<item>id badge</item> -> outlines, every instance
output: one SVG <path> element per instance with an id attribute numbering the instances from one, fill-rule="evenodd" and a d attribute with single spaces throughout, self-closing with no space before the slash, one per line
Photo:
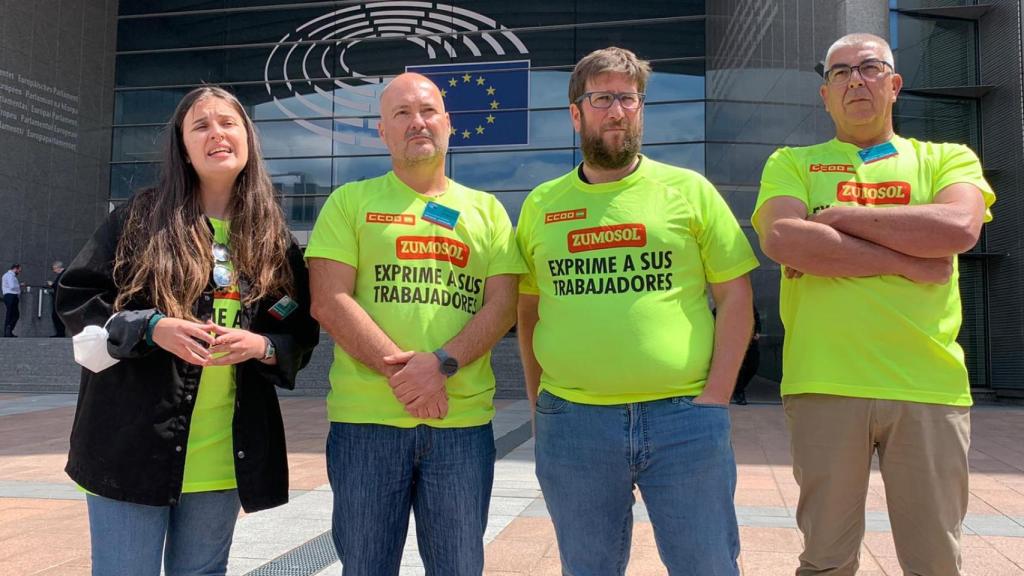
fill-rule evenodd
<path id="1" fill-rule="evenodd" d="M 895 156 L 899 153 L 891 141 L 857 151 L 864 165 L 871 163 Z"/>
<path id="2" fill-rule="evenodd" d="M 296 302 L 286 295 L 283 297 L 268 310 L 269 314 L 278 320 L 282 320 L 288 316 L 298 308 L 298 303 Z"/>
<path id="3" fill-rule="evenodd" d="M 422 219 L 451 230 L 455 228 L 460 212 L 446 206 L 431 201 L 426 204 Z"/>

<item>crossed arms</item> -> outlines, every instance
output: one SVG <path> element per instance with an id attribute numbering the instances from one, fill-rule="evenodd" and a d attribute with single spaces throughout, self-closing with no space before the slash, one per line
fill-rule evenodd
<path id="1" fill-rule="evenodd" d="M 855 206 L 835 206 L 808 217 L 806 204 L 797 198 L 784 196 L 768 199 L 760 209 L 755 223 L 762 250 L 771 259 L 785 266 L 787 277 L 805 274 L 827 277 L 863 277 L 885 275 L 900 275 L 914 282 L 941 284 L 948 282 L 952 272 L 952 257 L 973 247 L 978 240 L 986 209 L 981 191 L 972 184 L 958 183 L 944 187 L 930 204 L 880 209 Z"/>
<path id="2" fill-rule="evenodd" d="M 336 261 L 319 258 L 309 258 L 312 305 L 311 312 L 333 339 L 346 353 L 387 378 L 397 399 L 405 406 L 407 412 L 416 418 L 442 418 L 447 412 L 446 377 L 439 371 L 439 362 L 432 351 L 404 351 L 379 327 L 354 298 L 357 268 Z M 488 277 L 485 282 L 483 304 L 461 331 L 442 347 L 464 367 L 487 353 L 507 332 L 515 321 L 517 275 L 506 274 Z"/>

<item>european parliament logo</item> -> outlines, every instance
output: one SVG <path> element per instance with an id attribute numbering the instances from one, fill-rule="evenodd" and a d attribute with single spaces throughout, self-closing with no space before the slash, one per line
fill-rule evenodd
<path id="1" fill-rule="evenodd" d="M 528 122 L 529 60 L 484 63 L 407 66 L 406 71 L 422 74 L 430 79 L 439 87 L 451 120 L 450 148 L 466 147 L 528 145 Z"/>

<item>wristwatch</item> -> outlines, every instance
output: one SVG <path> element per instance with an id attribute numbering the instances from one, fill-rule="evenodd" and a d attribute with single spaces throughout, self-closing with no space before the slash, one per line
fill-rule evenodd
<path id="1" fill-rule="evenodd" d="M 452 376 L 459 370 L 459 363 L 455 358 L 447 354 L 447 353 L 442 347 L 433 352 L 440 362 L 439 371 L 448 378 Z"/>
<path id="2" fill-rule="evenodd" d="M 276 354 L 276 349 L 271 339 L 265 336 L 266 346 L 263 358 L 260 360 L 266 361 L 272 359 Z"/>

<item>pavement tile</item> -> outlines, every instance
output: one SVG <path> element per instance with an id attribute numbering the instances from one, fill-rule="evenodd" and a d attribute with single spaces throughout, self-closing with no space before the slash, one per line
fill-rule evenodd
<path id="1" fill-rule="evenodd" d="M 762 551 L 751 551 L 741 551 L 740 560 L 743 576 L 792 576 L 799 563 L 795 556 L 791 553 Z"/>
<path id="2" fill-rule="evenodd" d="M 501 531 L 500 536 L 501 540 L 524 540 L 554 542 L 555 534 L 552 522 L 547 518 L 520 517 L 514 520 Z"/>
<path id="3" fill-rule="evenodd" d="M 742 551 L 755 552 L 774 552 L 787 553 L 793 556 L 797 555 L 802 551 L 803 543 L 799 530 L 788 528 L 768 528 L 762 527 L 740 526 L 739 531 Z"/>
<path id="4" fill-rule="evenodd" d="M 873 532 L 866 532 L 863 542 L 873 557 L 877 558 L 882 557 L 896 557 L 895 545 L 891 533 Z"/>
<path id="5" fill-rule="evenodd" d="M 786 507 L 785 503 L 779 489 L 774 489 L 737 491 L 735 497 L 735 506 L 760 507 Z"/>
<path id="6" fill-rule="evenodd" d="M 63 471 L 73 410 L 66 398 L 50 399 L 0 393 L 0 576 L 39 574 L 73 576 L 89 574 L 89 542 L 85 504 Z M 792 516 L 800 490 L 793 479 L 784 417 L 779 406 L 755 405 L 732 409 L 735 453 L 738 465 L 737 509 L 740 519 L 742 575 L 793 575 L 802 541 Z M 986 407 L 974 411 L 971 458 L 971 497 L 963 542 L 966 575 L 972 576 L 1024 576 L 1024 452 L 1021 448 L 1022 410 Z M 253 515 L 242 515 L 228 573 L 239 576 L 269 560 L 267 543 L 282 541 L 282 534 L 291 534 L 285 547 L 293 547 L 329 528 L 330 508 L 323 449 L 328 431 L 323 398 L 284 397 L 281 402 L 288 435 L 292 503 L 282 508 Z M 497 463 L 491 519 L 486 533 L 486 574 L 496 576 L 561 574 L 555 535 L 534 475 L 533 442 L 529 440 Z M 884 486 L 876 466 L 869 479 L 868 520 L 859 576 L 902 576 L 886 521 Z M 665 574 L 644 507 L 637 505 L 628 575 Z M 526 415 L 520 400 L 498 402 L 503 427 L 513 430 Z M 423 574 L 414 539 L 409 539 L 401 574 Z M 321 573 L 338 575 L 338 563 Z"/>
<path id="7" fill-rule="evenodd" d="M 661 561 L 656 547 L 652 546 L 639 546 L 634 544 L 627 567 L 626 576 L 662 576 L 666 574 L 667 570 Z"/>
<path id="8" fill-rule="evenodd" d="M 1011 489 L 976 489 L 972 487 L 970 491 L 973 495 L 1001 513 L 1010 516 L 1024 516 L 1024 500 L 1019 492 Z"/>
<path id="9" fill-rule="evenodd" d="M 505 539 L 500 536 L 485 547 L 485 571 L 505 571 L 529 573 L 532 569 L 555 544 L 550 541 Z"/>
<path id="10" fill-rule="evenodd" d="M 1009 559 L 998 550 L 991 548 L 967 548 L 962 550 L 964 572 L 970 576 L 1024 576 L 1024 568 Z"/>
<path id="11" fill-rule="evenodd" d="M 1001 537 L 993 536 L 980 537 L 980 538 L 1004 555 L 1008 559 L 1021 567 L 1024 567 L 1024 538 Z"/>

